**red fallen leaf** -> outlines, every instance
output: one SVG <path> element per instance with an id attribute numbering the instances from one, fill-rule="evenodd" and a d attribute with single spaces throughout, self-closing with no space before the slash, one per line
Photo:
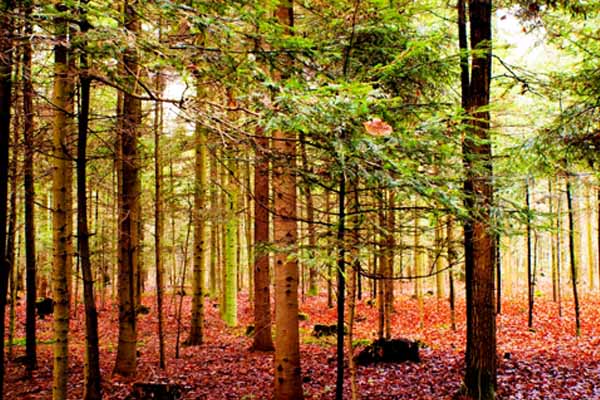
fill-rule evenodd
<path id="1" fill-rule="evenodd" d="M 390 125 L 378 118 L 375 118 L 371 120 L 363 123 L 363 124 L 368 134 L 375 136 L 386 136 L 392 133 L 394 129 Z"/>

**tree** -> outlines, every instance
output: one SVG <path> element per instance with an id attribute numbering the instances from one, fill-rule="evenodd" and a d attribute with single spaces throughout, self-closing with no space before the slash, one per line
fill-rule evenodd
<path id="1" fill-rule="evenodd" d="M 492 43 L 491 28 L 492 0 L 469 0 L 468 9 L 469 13 L 471 48 L 471 68 L 468 72 L 468 63 L 465 59 L 467 49 L 466 42 L 465 9 L 463 0 L 459 0 L 459 39 L 461 51 L 461 61 L 463 104 L 469 118 L 466 135 L 463 141 L 463 157 L 466 176 L 464 184 L 465 205 L 469 215 L 464 224 L 464 239 L 467 313 L 467 345 L 466 352 L 465 391 L 467 396 L 474 399 L 495 399 L 496 375 L 496 335 L 494 295 L 494 259 L 495 253 L 490 210 L 493 202 L 491 141 L 489 129 L 490 125 L 489 104 L 490 92 Z"/>
<path id="2" fill-rule="evenodd" d="M 296 164 L 296 138 L 293 133 L 276 130 L 273 135 L 273 148 L 278 158 L 273 167 L 274 215 L 274 242 L 279 247 L 275 259 L 275 302 L 276 306 L 275 319 L 276 332 L 275 337 L 275 351 L 274 362 L 275 378 L 274 399 L 279 400 L 295 400 L 303 398 L 300 362 L 298 314 L 298 285 L 299 281 L 298 262 L 292 252 L 297 240 L 296 201 L 296 182 L 293 174 Z M 285 34 L 290 34 L 293 26 L 293 9 L 291 1 L 279 3 L 275 12 L 276 19 L 283 27 Z M 289 60 L 283 63 L 289 66 Z"/>
<path id="3" fill-rule="evenodd" d="M 11 0 L 3 0 L 0 4 L 0 52 L 4 56 L 0 58 L 0 333 L 1 337 L 0 344 L 0 399 L 3 398 L 4 366 L 4 340 L 6 304 L 9 276 L 9 269 L 7 249 L 7 201 L 9 157 L 10 118 L 12 86 L 11 82 L 12 64 L 12 47 L 13 21 L 10 13 L 14 4 Z"/>
<path id="4" fill-rule="evenodd" d="M 270 285 L 269 262 L 269 254 L 266 246 L 269 239 L 269 164 L 268 156 L 269 150 L 269 139 L 264 135 L 264 131 L 260 126 L 257 130 L 256 147 L 256 164 L 254 168 L 254 242 L 256 247 L 254 265 L 254 326 L 253 349 L 259 351 L 270 351 L 274 350 L 272 338 L 271 327 Z"/>
<path id="5" fill-rule="evenodd" d="M 83 282 L 86 329 L 85 369 L 84 374 L 85 383 L 84 400 L 98 400 L 102 399 L 98 329 L 98 321 L 94 290 L 94 280 L 92 271 L 89 239 L 87 189 L 87 140 L 89 124 L 90 94 L 91 80 L 88 69 L 88 56 L 84 41 L 80 59 L 80 66 L 81 70 L 80 79 L 78 134 L 77 159 L 77 230 L 78 246 Z M 89 29 L 89 24 L 84 15 L 81 24 L 82 33 L 86 34 Z M 88 5 L 86 0 L 83 5 Z"/>
<path id="6" fill-rule="evenodd" d="M 195 173 L 194 196 L 194 209 L 193 213 L 194 223 L 194 243 L 192 291 L 192 309 L 190 334 L 187 343 L 190 345 L 200 345 L 203 341 L 203 325 L 204 313 L 203 309 L 204 299 L 204 290 L 203 286 L 205 259 L 205 225 L 206 191 L 207 185 L 206 178 L 207 149 L 206 132 L 201 122 L 196 122 L 195 133 Z M 203 93 L 202 86 L 199 76 L 197 78 L 198 82 L 196 88 L 199 101 Z"/>
<path id="7" fill-rule="evenodd" d="M 138 267 L 139 225 L 139 206 L 140 186 L 138 174 L 139 165 L 137 144 L 138 138 L 138 127 L 141 121 L 141 100 L 135 94 L 139 67 L 136 47 L 129 46 L 126 50 L 123 57 L 123 63 L 127 72 L 127 91 L 123 95 L 122 119 L 119 145 L 121 177 L 119 211 L 119 260 L 118 287 L 119 309 L 119 338 L 115 368 L 115 373 L 127 376 L 134 374 L 136 369 L 136 344 L 137 340 L 136 323 L 136 275 Z M 134 2 L 125 1 L 124 27 L 135 36 L 140 31 L 140 22 Z"/>
<path id="8" fill-rule="evenodd" d="M 32 79 L 32 46 L 30 38 L 33 34 L 33 27 L 30 20 L 33 9 L 32 1 L 26 1 L 24 5 L 24 32 L 27 39 L 23 46 L 23 69 L 22 73 L 23 87 L 23 103 L 24 125 L 23 129 L 24 143 L 24 158 L 23 162 L 25 205 L 25 229 L 26 277 L 26 347 L 27 369 L 32 370 L 37 367 L 36 329 L 35 303 L 37 299 L 36 288 L 36 254 L 35 211 L 34 207 L 35 197 L 33 164 L 34 160 L 33 142 L 34 132 L 33 98 L 34 94 Z"/>
<path id="9" fill-rule="evenodd" d="M 67 399 L 68 355 L 69 305 L 68 265 L 69 251 L 68 238 L 70 233 L 68 226 L 70 222 L 68 218 L 70 214 L 68 210 L 68 172 L 70 161 L 67 142 L 69 97 L 69 75 L 67 41 L 67 21 L 63 14 L 67 12 L 67 8 L 59 3 L 56 7 L 58 14 L 55 18 L 56 42 L 54 49 L 54 70 L 55 74 L 53 92 L 54 117 L 53 124 L 53 213 L 53 269 L 52 274 L 53 284 L 54 316 L 54 340 L 53 400 Z"/>

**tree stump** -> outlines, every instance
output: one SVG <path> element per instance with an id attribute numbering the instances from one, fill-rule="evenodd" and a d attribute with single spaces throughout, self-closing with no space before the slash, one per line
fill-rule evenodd
<path id="1" fill-rule="evenodd" d="M 356 358 L 357 365 L 366 365 L 381 362 L 386 362 L 397 363 L 407 361 L 420 362 L 419 351 L 419 343 L 405 339 L 392 339 L 388 340 L 384 339 L 378 339 L 373 342 L 360 351 Z"/>

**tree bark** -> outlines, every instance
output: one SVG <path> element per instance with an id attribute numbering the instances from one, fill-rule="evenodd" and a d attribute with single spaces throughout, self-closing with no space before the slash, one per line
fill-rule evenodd
<path id="1" fill-rule="evenodd" d="M 68 264 L 69 252 L 68 239 L 69 235 L 68 218 L 69 214 L 67 193 L 70 189 L 68 185 L 69 153 L 68 155 L 67 132 L 69 84 L 67 48 L 65 44 L 67 39 L 67 23 L 62 17 L 56 17 L 56 42 L 54 50 L 55 58 L 54 70 L 55 74 L 53 93 L 54 116 L 53 127 L 53 154 L 54 158 L 53 183 L 53 236 L 54 250 L 52 275 L 53 279 L 54 321 L 54 339 L 53 400 L 62 400 L 67 398 L 68 356 L 69 308 Z M 65 6 L 57 5 L 58 12 L 65 12 Z"/>
<path id="2" fill-rule="evenodd" d="M 578 270 L 577 265 L 579 260 L 576 255 L 575 242 L 574 213 L 572 195 L 572 187 L 570 177 L 567 177 L 566 184 L 566 189 L 568 213 L 568 219 L 569 229 L 568 233 L 569 237 L 570 268 L 574 303 L 576 328 L 576 336 L 580 336 L 581 331 L 580 320 L 580 311 L 577 285 L 578 281 Z"/>
<path id="3" fill-rule="evenodd" d="M 123 94 L 123 105 L 122 126 L 120 145 L 120 165 L 122 182 L 119 195 L 121 199 L 119 206 L 119 245 L 118 286 L 119 308 L 119 338 L 114 372 L 124 376 L 132 376 L 136 370 L 136 344 L 137 340 L 136 323 L 136 283 L 135 279 L 138 266 L 137 260 L 139 242 L 138 225 L 139 200 L 138 155 L 137 145 L 138 135 L 138 127 L 141 121 L 141 101 L 133 95 L 137 85 L 138 58 L 135 47 L 130 47 L 125 50 L 124 59 L 124 64 L 129 73 L 127 80 L 128 92 Z M 135 36 L 140 30 L 140 23 L 133 2 L 125 1 L 125 28 Z"/>
<path id="4" fill-rule="evenodd" d="M 206 178 L 206 164 L 207 160 L 206 141 L 206 133 L 202 125 L 198 122 L 195 128 L 195 176 L 194 199 L 194 244 L 192 290 L 192 304 L 190 334 L 186 343 L 190 345 L 201 345 L 203 341 L 204 299 L 204 284 L 203 280 L 206 250 L 205 249 L 206 189 L 207 185 Z M 202 85 L 198 76 L 196 88 L 198 97 L 202 96 Z"/>
<path id="5" fill-rule="evenodd" d="M 24 145 L 24 158 L 23 162 L 25 202 L 25 228 L 26 286 L 26 355 L 27 369 L 31 371 L 37 368 L 36 326 L 35 303 L 37 299 L 36 288 L 36 257 L 35 210 L 34 206 L 35 200 L 34 173 L 33 165 L 34 161 L 34 123 L 32 69 L 32 49 L 31 38 L 33 34 L 33 28 L 30 20 L 33 9 L 32 1 L 26 1 L 24 20 L 25 25 L 24 32 L 26 39 L 23 45 L 23 72 L 22 79 L 23 83 Z"/>
<path id="6" fill-rule="evenodd" d="M 237 304 L 238 280 L 238 264 L 237 259 L 238 237 L 238 223 L 237 219 L 238 197 L 238 192 L 237 187 L 238 183 L 235 179 L 234 172 L 236 168 L 236 163 L 233 159 L 229 161 L 229 171 L 224 171 L 227 175 L 226 180 L 226 185 L 227 189 L 225 193 L 226 202 L 227 206 L 226 221 L 224 233 L 224 256 L 225 261 L 224 268 L 223 297 L 224 301 L 223 318 L 226 324 L 231 327 L 235 327 L 238 322 L 237 314 L 238 308 Z M 229 157 L 234 157 L 231 153 Z"/>
<path id="7" fill-rule="evenodd" d="M 494 235 L 491 229 L 491 216 L 490 209 L 493 201 L 491 143 L 489 130 L 490 124 L 490 114 L 485 108 L 489 105 L 491 72 L 491 21 L 492 7 L 491 0 L 469 0 L 471 50 L 478 50 L 472 57 L 471 62 L 470 81 L 468 87 L 463 87 L 463 105 L 470 118 L 468 122 L 467 133 L 463 141 L 463 157 L 466 175 L 464 186 L 465 205 L 470 215 L 464 226 L 467 317 L 467 338 L 465 384 L 466 394 L 469 398 L 487 400 L 495 398 L 496 376 L 496 339 L 494 277 Z M 459 1 L 459 39 L 461 47 L 461 55 L 466 55 L 466 46 L 464 2 Z M 461 62 L 463 74 L 466 67 L 462 58 Z M 464 75 L 462 81 L 466 84 Z"/>
<path id="8" fill-rule="evenodd" d="M 98 323 L 94 289 L 94 282 L 91 264 L 89 238 L 86 181 L 86 167 L 87 135 L 89 122 L 90 92 L 91 81 L 88 75 L 88 58 L 84 44 L 80 59 L 81 74 L 80 79 L 80 98 L 78 130 L 77 177 L 77 231 L 79 254 L 83 279 L 86 332 L 86 344 L 84 378 L 85 382 L 84 395 L 84 400 L 98 400 L 102 399 L 99 348 Z M 87 30 L 87 21 L 84 16 L 82 27 L 84 35 Z"/>
<path id="9" fill-rule="evenodd" d="M 253 340 L 253 349 L 259 351 L 274 351 L 271 330 L 270 278 L 269 269 L 269 253 L 267 249 L 269 238 L 269 163 L 268 159 L 269 147 L 269 141 L 261 128 L 257 128 L 256 149 L 256 158 L 257 162 L 254 168 L 254 206 L 255 210 L 254 229 L 255 256 L 254 265 L 254 320 L 255 328 Z"/>
<path id="10" fill-rule="evenodd" d="M 534 290 L 532 270 L 532 249 L 531 216 L 531 203 L 530 196 L 529 179 L 527 179 L 526 184 L 526 204 L 527 218 L 526 229 L 527 251 L 527 276 L 528 298 L 528 327 L 532 329 L 533 319 L 534 295 Z"/>
<path id="11" fill-rule="evenodd" d="M 295 258 L 289 257 L 297 243 L 297 209 L 296 184 L 294 172 L 296 168 L 296 138 L 294 134 L 277 130 L 273 136 L 273 146 L 275 153 L 278 157 L 277 163 L 273 168 L 274 205 L 275 214 L 274 221 L 274 241 L 279 248 L 275 258 L 275 300 L 276 308 L 275 321 L 276 325 L 274 367 L 275 371 L 274 400 L 297 400 L 303 398 L 301 375 L 299 342 L 298 307 L 298 284 L 299 280 L 298 263 Z M 275 15 L 278 21 L 285 29 L 284 34 L 290 34 L 290 29 L 293 25 L 293 9 L 291 0 L 276 7 Z"/>
<path id="12" fill-rule="evenodd" d="M 162 171 L 163 167 L 160 149 L 163 126 L 163 103 L 158 100 L 155 104 L 154 127 L 154 162 L 155 184 L 155 203 L 154 218 L 155 230 L 154 241 L 156 277 L 157 324 L 159 345 L 159 367 L 164 370 L 166 366 L 165 355 L 164 320 L 163 303 L 164 305 L 164 267 L 162 246 L 164 231 L 164 220 L 162 191 L 163 175 Z M 162 95 L 164 88 L 164 81 L 161 68 L 156 73 L 156 89 L 159 95 Z M 159 37 L 162 37 L 162 19 L 159 25 Z"/>

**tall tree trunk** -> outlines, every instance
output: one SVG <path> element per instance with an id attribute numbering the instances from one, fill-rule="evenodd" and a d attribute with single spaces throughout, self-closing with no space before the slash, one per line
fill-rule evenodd
<path id="1" fill-rule="evenodd" d="M 67 141 L 68 119 L 67 111 L 69 106 L 68 60 L 66 43 L 67 39 L 67 22 L 61 17 L 56 18 L 56 42 L 54 50 L 55 54 L 53 99 L 54 111 L 53 136 L 53 154 L 54 158 L 53 183 L 53 235 L 54 251 L 53 272 L 54 326 L 54 339 L 53 400 L 67 399 L 69 313 L 68 260 L 70 256 L 68 247 L 69 225 L 68 216 L 69 216 L 67 192 L 71 189 L 68 185 L 68 170 L 70 166 Z M 66 12 L 65 6 L 57 5 L 58 12 Z"/>
<path id="2" fill-rule="evenodd" d="M 102 399 L 99 350 L 98 324 L 94 290 L 94 282 L 91 265 L 88 222 L 88 212 L 86 192 L 86 165 L 87 135 L 89 122 L 90 92 L 91 81 L 88 75 L 88 58 L 84 44 L 80 58 L 81 73 L 80 78 L 80 96 L 78 131 L 77 176 L 77 233 L 79 254 L 83 279 L 84 302 L 86 327 L 86 344 L 84 378 L 85 382 L 84 395 L 84 400 L 98 400 Z M 82 26 L 84 35 L 88 29 L 87 21 L 84 16 Z"/>
<path id="3" fill-rule="evenodd" d="M 163 306 L 164 302 L 164 267 L 162 245 L 163 241 L 164 227 L 163 199 L 162 195 L 163 167 L 160 148 L 163 126 L 163 103 L 158 100 L 155 104 L 154 127 L 154 162 L 155 184 L 155 206 L 154 215 L 155 233 L 154 238 L 156 285 L 157 317 L 157 322 L 159 346 L 159 367 L 164 370 L 166 366 L 165 355 L 164 318 Z M 159 69 L 156 73 L 156 89 L 158 94 L 162 95 L 164 88 L 164 79 L 162 69 Z M 159 24 L 159 37 L 162 37 L 162 18 Z"/>
<path id="4" fill-rule="evenodd" d="M 453 331 L 456 331 L 455 297 L 454 276 L 454 267 L 458 258 L 454 242 L 454 217 L 449 214 L 447 221 L 446 230 L 448 271 L 449 285 L 449 300 L 451 323 L 451 327 Z"/>
<path id="5" fill-rule="evenodd" d="M 316 250 L 316 237 L 314 215 L 314 205 L 312 189 L 309 182 L 305 189 L 306 211 L 308 241 L 309 251 L 312 259 Z M 314 296 L 318 294 L 317 279 L 317 271 L 313 262 L 309 268 L 308 291 L 308 296 Z M 312 168 L 309 162 L 306 147 L 305 133 L 300 133 L 299 137 L 300 139 L 302 165 L 303 169 L 309 174 L 312 174 Z"/>
<path id="6" fill-rule="evenodd" d="M 271 331 L 270 277 L 269 270 L 269 254 L 267 248 L 269 237 L 269 162 L 268 158 L 269 148 L 269 141 L 261 128 L 257 128 L 256 149 L 256 158 L 257 162 L 254 168 L 254 209 L 254 242 L 256 247 L 254 251 L 255 258 L 254 263 L 254 320 L 255 328 L 253 340 L 253 349 L 259 351 L 270 351 L 274 350 Z"/>
<path id="7" fill-rule="evenodd" d="M 494 235 L 491 229 L 491 207 L 493 202 L 491 138 L 489 130 L 490 124 L 490 115 L 486 108 L 489 104 L 490 90 L 492 45 L 491 22 L 492 7 L 491 0 L 469 0 L 471 50 L 478 50 L 472 56 L 471 62 L 470 81 L 465 88 L 464 72 L 469 66 L 463 62 L 466 55 L 466 36 L 464 3 L 459 0 L 459 39 L 461 50 L 461 58 L 464 107 L 469 116 L 467 132 L 463 141 L 463 157 L 466 175 L 464 186 L 466 208 L 471 213 L 464 226 L 467 318 L 467 338 L 465 382 L 466 394 L 469 398 L 487 400 L 495 398 L 496 376 L 496 338 L 494 280 Z"/>
<path id="8" fill-rule="evenodd" d="M 327 304 L 328 308 L 333 308 L 333 289 L 332 276 L 333 270 L 331 263 L 327 261 Z M 325 195 L 325 202 L 326 220 L 327 226 L 331 226 L 331 214 L 330 210 L 331 206 L 330 201 L 330 192 L 326 190 Z M 330 255 L 330 248 L 327 251 L 328 256 Z M 331 257 L 326 257 L 329 259 Z"/>
<path id="9" fill-rule="evenodd" d="M 379 253 L 377 259 L 379 261 L 378 270 L 380 278 L 377 283 L 376 294 L 377 294 L 378 328 L 377 330 L 378 334 L 378 339 L 383 339 L 385 332 L 385 276 L 387 269 L 385 253 L 385 247 L 383 231 L 385 224 L 385 205 L 383 195 L 378 197 L 378 218 L 380 234 L 378 236 Z"/>
<path id="10" fill-rule="evenodd" d="M 575 246 L 574 217 L 574 213 L 572 197 L 571 177 L 567 175 L 566 185 L 566 189 L 568 213 L 568 219 L 569 229 L 568 233 L 569 237 L 569 243 L 570 261 L 571 273 L 572 289 L 573 293 L 575 314 L 576 330 L 576 335 L 580 336 L 581 331 L 580 320 L 580 312 L 577 285 L 578 276 L 577 272 L 578 270 L 577 265 L 579 261 L 576 255 L 577 253 Z"/>
<path id="11" fill-rule="evenodd" d="M 556 232 L 551 232 L 551 268 L 552 290 L 552 297 L 554 302 L 557 302 L 558 298 L 557 293 L 557 248 L 558 244 L 557 240 L 557 231 L 558 227 L 556 226 L 559 218 L 555 210 L 555 205 L 553 187 L 553 180 L 551 177 L 548 181 L 549 202 L 548 206 L 549 208 L 549 213 L 551 220 L 551 226 Z"/>
<path id="12" fill-rule="evenodd" d="M 346 214 L 345 206 L 346 190 L 346 178 L 343 170 L 340 177 L 339 191 L 338 222 L 337 240 L 338 244 L 337 271 L 337 281 L 338 285 L 337 302 L 337 352 L 336 385 L 336 400 L 343 400 L 344 366 L 344 325 L 345 291 L 345 238 L 346 230 L 345 226 Z"/>
<path id="13" fill-rule="evenodd" d="M 32 49 L 31 38 L 33 34 L 33 28 L 30 20 L 33 9 L 32 1 L 26 1 L 24 20 L 25 25 L 24 32 L 26 39 L 23 45 L 23 72 L 22 76 L 23 86 L 24 142 L 24 158 L 23 162 L 25 203 L 25 228 L 26 286 L 26 354 L 27 369 L 31 371 L 37 368 L 36 327 L 35 304 L 37 299 L 36 288 L 36 254 L 35 213 L 34 204 L 35 200 L 34 171 L 33 167 L 34 157 L 34 123 L 32 69 Z"/>
<path id="14" fill-rule="evenodd" d="M 15 330 L 17 292 L 19 270 L 16 255 L 17 217 L 17 196 L 18 182 L 17 169 L 19 154 L 18 138 L 20 121 L 18 110 L 13 117 L 13 139 L 11 144 L 12 152 L 9 169 L 10 185 L 10 197 L 9 202 L 10 206 L 7 247 L 7 259 L 10 270 L 9 273 L 10 290 L 9 295 L 11 299 L 9 310 L 8 358 L 12 360 L 13 352 L 13 342 Z M 13 104 L 18 104 L 18 95 L 13 91 Z M 15 79 L 19 74 L 20 66 L 17 63 L 15 74 Z M 15 57 L 18 61 L 19 57 L 18 52 Z"/>
<path id="15" fill-rule="evenodd" d="M 593 219 L 594 211 L 591 205 L 592 201 L 592 195 L 593 191 L 590 185 L 587 185 L 585 194 L 586 198 L 586 236 L 587 248 L 588 282 L 590 292 L 593 292 L 595 285 L 594 279 L 595 261 L 595 256 L 593 246 Z"/>
<path id="16" fill-rule="evenodd" d="M 438 216 L 435 221 L 434 236 L 434 259 L 436 275 L 436 296 L 439 301 L 445 297 L 445 293 L 443 279 L 442 251 L 443 247 L 443 230 L 444 226 L 442 217 Z"/>
<path id="17" fill-rule="evenodd" d="M 218 191 L 217 186 L 218 176 L 216 155 L 213 151 L 209 156 L 210 176 L 211 183 L 210 188 L 210 192 L 211 214 L 213 215 L 210 226 L 210 248 L 209 285 L 209 291 L 211 299 L 216 299 L 218 294 L 217 275 L 219 257 L 218 256 L 219 251 L 218 242 L 218 224 L 216 216 L 216 211 L 218 208 Z"/>
<path id="18" fill-rule="evenodd" d="M 533 319 L 534 295 L 534 288 L 532 270 L 532 249 L 531 216 L 531 205 L 530 194 L 529 179 L 526 180 L 526 206 L 527 216 L 526 229 L 527 251 L 527 277 L 528 299 L 528 327 L 532 329 Z"/>
<path id="19" fill-rule="evenodd" d="M 119 308 L 119 337 L 115 367 L 115 373 L 125 376 L 133 375 L 136 370 L 136 344 L 137 340 L 136 321 L 136 283 L 135 279 L 137 271 L 139 236 L 138 232 L 139 204 L 138 152 L 137 148 L 138 130 L 141 120 L 141 101 L 132 94 L 136 91 L 138 72 L 138 58 L 135 47 L 130 47 L 125 50 L 124 57 L 124 64 L 129 74 L 126 79 L 128 92 L 123 94 L 123 110 L 120 146 L 121 160 L 120 164 L 122 184 L 120 189 L 119 232 L 119 261 L 118 286 Z M 133 2 L 125 1 L 125 27 L 132 35 L 136 35 L 140 29 L 140 23 Z"/>
<path id="20" fill-rule="evenodd" d="M 274 207 L 275 212 L 274 223 L 274 242 L 280 249 L 275 257 L 275 293 L 276 315 L 275 352 L 274 361 L 275 377 L 274 400 L 297 400 L 303 398 L 301 375 L 299 343 L 298 308 L 298 287 L 299 277 L 297 260 L 289 256 L 297 242 L 297 223 L 296 216 L 297 208 L 295 172 L 296 166 L 296 136 L 292 133 L 275 131 L 273 148 L 278 157 L 277 164 L 273 166 Z M 293 23 L 293 9 L 291 0 L 276 7 L 275 15 L 279 23 L 285 27 L 285 34 L 290 34 Z"/>
<path id="21" fill-rule="evenodd" d="M 207 142 L 206 137 L 207 133 L 199 121 L 195 127 L 195 176 L 194 199 L 194 240 L 193 247 L 194 251 L 193 260 L 192 296 L 192 307 L 190 333 L 187 342 L 190 345 L 201 345 L 203 341 L 204 301 L 204 284 L 203 280 L 206 250 L 205 252 L 205 245 L 206 195 L 207 181 L 206 183 Z M 200 97 L 203 95 L 202 85 L 200 81 L 200 77 L 196 77 L 197 81 L 197 95 L 201 101 Z"/>
<path id="22" fill-rule="evenodd" d="M 238 199 L 237 182 L 234 175 L 237 164 L 232 158 L 229 163 L 226 184 L 227 189 L 225 195 L 227 207 L 226 218 L 226 222 L 224 232 L 224 268 L 223 297 L 224 301 L 223 318 L 226 324 L 231 327 L 237 326 L 238 320 L 237 316 L 238 272 L 237 252 L 238 246 L 238 223 L 237 219 Z M 231 153 L 230 157 L 235 157 Z"/>
<path id="23" fill-rule="evenodd" d="M 11 94 L 12 53 L 13 43 L 12 37 L 13 31 L 13 20 L 10 13 L 14 3 L 10 0 L 1 0 L 0 5 L 0 13 L 4 16 L 0 20 L 0 54 L 4 55 L 0 59 L 0 337 L 0 399 L 3 394 L 4 368 L 4 354 L 5 310 L 7 296 L 9 275 L 9 266 L 7 262 L 6 236 L 7 230 L 7 199 L 9 159 L 9 141 L 11 106 L 12 99 Z"/>
<path id="24" fill-rule="evenodd" d="M 420 278 L 424 275 L 423 268 L 423 254 L 422 254 L 420 218 L 417 205 L 419 204 L 415 200 L 414 223 L 414 272 L 415 295 L 418 304 L 419 322 L 419 327 L 424 328 L 424 313 L 423 290 L 423 278 Z"/>
<path id="25" fill-rule="evenodd" d="M 385 251 L 386 259 L 386 270 L 385 272 L 386 278 L 383 282 L 385 286 L 385 299 L 384 303 L 385 311 L 385 336 L 387 340 L 391 339 L 391 316 L 394 310 L 394 282 L 393 278 L 394 272 L 394 255 L 395 241 L 394 237 L 395 223 L 395 213 L 394 209 L 395 205 L 395 194 L 390 190 L 388 194 L 388 210 L 385 229 L 386 233 L 386 247 Z"/>

